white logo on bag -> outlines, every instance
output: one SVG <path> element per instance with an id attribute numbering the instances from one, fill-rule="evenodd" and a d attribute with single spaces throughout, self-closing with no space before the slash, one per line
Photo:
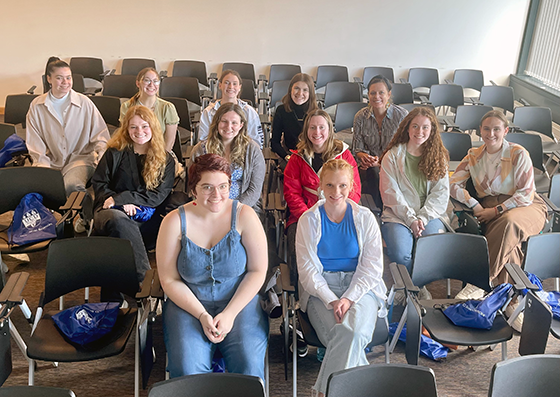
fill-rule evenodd
<path id="1" fill-rule="evenodd" d="M 41 219 L 40 215 L 37 210 L 33 209 L 31 209 L 31 210 L 25 213 L 22 218 L 22 222 L 24 226 L 25 227 L 29 229 L 29 228 L 33 228 L 37 226 L 41 221 Z"/>
<path id="2" fill-rule="evenodd" d="M 76 318 L 79 320 L 86 319 L 84 320 L 88 323 L 92 323 L 93 320 L 89 315 L 85 309 L 81 309 L 83 310 L 79 310 L 76 314 Z"/>

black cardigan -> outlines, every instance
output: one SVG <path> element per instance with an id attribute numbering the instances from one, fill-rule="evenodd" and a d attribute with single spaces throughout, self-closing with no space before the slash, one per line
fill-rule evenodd
<path id="1" fill-rule="evenodd" d="M 92 183 L 95 193 L 95 210 L 102 208 L 103 204 L 107 198 L 113 197 L 116 205 L 135 204 L 154 208 L 162 204 L 171 192 L 173 186 L 175 173 L 175 163 L 171 155 L 167 153 L 166 165 L 162 181 L 158 187 L 154 190 L 147 189 L 141 173 L 145 156 L 135 154 L 130 148 L 120 152 L 114 148 L 109 148 L 102 157 L 92 178 Z"/>
<path id="2" fill-rule="evenodd" d="M 285 158 L 288 154 L 283 147 L 281 143 L 282 134 L 284 134 L 284 143 L 288 149 L 295 150 L 298 142 L 299 136 L 303 128 L 305 114 L 309 104 L 291 106 L 293 107 L 292 112 L 287 112 L 283 104 L 279 105 L 275 113 L 272 126 L 272 133 L 271 146 L 272 150 L 282 158 Z M 302 121 L 298 121 L 299 117 Z"/>

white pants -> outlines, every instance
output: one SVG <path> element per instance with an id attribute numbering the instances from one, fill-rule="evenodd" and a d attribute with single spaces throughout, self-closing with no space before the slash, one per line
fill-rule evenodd
<path id="1" fill-rule="evenodd" d="M 323 345 L 327 347 L 317 380 L 313 388 L 319 392 L 326 393 L 327 382 L 330 374 L 345 369 L 369 364 L 366 357 L 365 348 L 372 339 L 377 319 L 377 315 L 379 308 L 379 301 L 371 291 L 365 295 L 348 310 L 340 324 L 336 323 L 333 310 L 326 308 L 324 304 L 319 298 L 311 296 L 306 310 L 311 323 Z M 352 279 L 354 272 L 324 272 L 323 276 L 326 280 L 330 289 L 339 297 L 346 291 Z"/>

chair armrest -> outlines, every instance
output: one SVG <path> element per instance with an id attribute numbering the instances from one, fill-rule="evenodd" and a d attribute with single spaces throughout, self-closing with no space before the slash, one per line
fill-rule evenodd
<path id="1" fill-rule="evenodd" d="M 151 292 L 153 280 L 154 278 L 154 274 L 156 271 L 156 269 L 151 269 L 146 272 L 146 273 L 145 277 L 141 285 L 141 289 L 136 295 L 136 299 L 142 300 L 147 298 L 151 296 Z"/>
<path id="2" fill-rule="evenodd" d="M 522 106 L 531 106 L 531 105 L 528 101 L 523 98 L 519 98 L 518 101 L 524 105 Z"/>
<path id="3" fill-rule="evenodd" d="M 444 79 L 444 83 L 447 84 L 453 84 L 453 81 L 449 79 Z"/>
<path id="4" fill-rule="evenodd" d="M 271 124 L 271 120 L 269 115 L 267 114 L 259 114 L 259 116 L 261 124 L 269 125 Z"/>
<path id="5" fill-rule="evenodd" d="M 353 81 L 360 84 L 363 84 L 362 79 L 359 77 L 355 77 L 354 76 Z"/>
<path id="6" fill-rule="evenodd" d="M 29 277 L 29 273 L 25 272 L 17 272 L 19 273 L 12 274 L 5 285 L 0 294 L 0 302 L 3 306 L 8 303 L 17 304 L 21 304 L 23 301 L 22 292 L 27 282 Z"/>
<path id="7" fill-rule="evenodd" d="M 419 97 L 419 98 L 421 102 L 422 105 L 431 105 L 431 103 L 428 98 L 428 97 L 422 95 L 420 96 Z"/>
<path id="8" fill-rule="evenodd" d="M 212 99 L 213 97 L 212 92 L 209 90 L 201 90 L 200 93 L 201 98 L 205 98 Z"/>
<path id="9" fill-rule="evenodd" d="M 402 84 L 408 83 L 407 79 L 403 78 L 401 78 L 399 79 L 400 83 L 404 83 Z"/>
<path id="10" fill-rule="evenodd" d="M 405 289 L 404 282 L 402 278 L 401 274 L 398 268 L 398 264 L 395 262 L 393 262 L 389 264 L 390 270 L 394 282 L 393 289 L 396 290 L 403 290 Z"/>
<path id="11" fill-rule="evenodd" d="M 459 126 L 454 125 L 454 117 L 452 116 L 441 116 L 440 115 L 439 120 L 445 127 L 446 128 L 450 128 L 451 126 L 459 128 L 457 127 Z"/>
<path id="12" fill-rule="evenodd" d="M 400 265 L 397 265 L 403 281 L 404 283 L 405 288 L 407 292 L 416 293 L 420 292 L 420 288 L 414 285 L 409 273 L 408 272 L 407 268 L 403 265 L 399 264 Z"/>
<path id="13" fill-rule="evenodd" d="M 168 77 L 168 71 L 166 70 L 161 70 L 159 73 L 159 75 L 160 79 L 164 79 L 164 78 Z"/>
<path id="14" fill-rule="evenodd" d="M 280 263 L 280 278 L 279 278 L 282 290 L 288 292 L 288 293 L 293 292 L 295 293 L 295 287 L 291 284 L 290 277 L 290 271 L 288 266 L 284 263 Z"/>
<path id="15" fill-rule="evenodd" d="M 270 100 L 270 95 L 267 94 L 269 93 L 263 92 L 259 92 L 258 98 L 259 104 L 262 100 L 263 101 L 269 102 Z"/>
<path id="16" fill-rule="evenodd" d="M 497 86 L 499 84 L 497 84 L 492 80 L 490 80 L 490 82 L 493 86 Z"/>
<path id="17" fill-rule="evenodd" d="M 35 90 L 37 87 L 38 86 L 34 85 L 30 87 L 27 91 L 28 94 L 33 95 Z"/>
<path id="18" fill-rule="evenodd" d="M 531 282 L 528 278 L 524 271 L 518 265 L 510 263 L 506 263 L 505 268 L 507 272 L 511 277 L 513 281 L 513 285 L 516 290 L 521 290 L 526 288 L 535 291 L 539 290 L 539 287 Z"/>
<path id="19" fill-rule="evenodd" d="M 468 212 L 473 213 L 473 209 L 471 208 L 470 208 L 464 204 L 453 198 L 450 198 L 450 200 L 453 206 L 453 211 L 462 212 Z"/>
<path id="20" fill-rule="evenodd" d="M 218 76 L 216 72 L 212 72 L 214 73 L 210 73 L 209 78 L 209 80 L 218 80 Z"/>
<path id="21" fill-rule="evenodd" d="M 260 83 L 261 82 L 268 82 L 268 80 L 266 76 L 267 75 L 261 74 L 259 74 L 258 82 Z"/>

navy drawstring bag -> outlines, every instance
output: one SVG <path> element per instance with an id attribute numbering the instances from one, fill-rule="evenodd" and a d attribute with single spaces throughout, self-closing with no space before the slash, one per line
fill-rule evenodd
<path id="1" fill-rule="evenodd" d="M 43 198 L 39 193 L 29 193 L 23 197 L 14 212 L 13 221 L 8 230 L 8 239 L 10 244 L 15 245 L 23 245 L 51 239 L 56 237 L 56 220 L 53 214 L 42 204 Z"/>
<path id="2" fill-rule="evenodd" d="M 432 360 L 436 361 L 440 361 L 446 358 L 449 349 L 438 342 L 424 335 L 421 335 L 420 348 L 420 353 L 424 356 Z M 389 324 L 389 333 L 391 336 L 395 334 L 398 326 L 397 322 Z M 406 324 L 402 330 L 399 336 L 399 340 L 406 343 Z"/>
<path id="3" fill-rule="evenodd" d="M 468 300 L 464 302 L 451 305 L 445 308 L 441 308 L 446 317 L 454 324 L 458 326 L 481 329 L 491 329 L 497 312 L 500 308 L 504 306 L 509 296 L 512 285 L 508 283 L 503 283 L 496 288 L 482 300 Z"/>
<path id="4" fill-rule="evenodd" d="M 535 293 L 541 300 L 549 305 L 553 314 L 553 318 L 560 321 L 560 292 L 556 291 L 547 292 L 543 290 L 542 282 L 537 276 L 529 272 L 525 272 L 528 278 L 531 282 L 539 287 L 539 288 Z M 528 289 L 523 289 L 521 292 L 522 295 L 526 295 Z"/>
<path id="5" fill-rule="evenodd" d="M 116 322 L 119 311 L 120 302 L 103 302 L 101 303 L 91 303 L 75 306 L 62 311 L 52 316 L 52 318 L 59 330 L 72 342 L 84 346 L 99 339 L 111 331 Z"/>
<path id="6" fill-rule="evenodd" d="M 13 155 L 18 153 L 27 152 L 27 148 L 24 140 L 16 134 L 12 134 L 5 140 L 4 145 L 2 149 L 0 149 L 0 167 L 4 167 L 10 160 L 12 160 Z"/>

